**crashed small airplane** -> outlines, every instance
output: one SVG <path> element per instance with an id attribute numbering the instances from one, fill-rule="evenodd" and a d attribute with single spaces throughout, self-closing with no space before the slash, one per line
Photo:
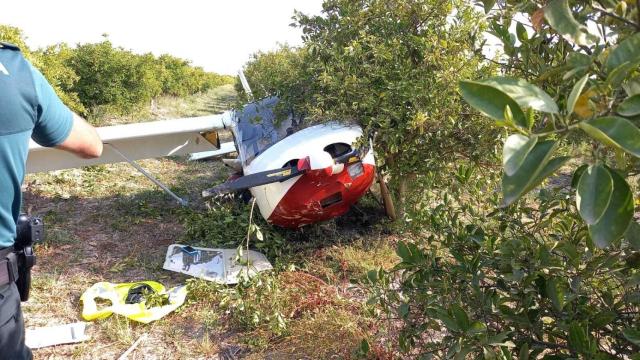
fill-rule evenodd
<path id="1" fill-rule="evenodd" d="M 193 160 L 208 158 L 234 153 L 238 155 L 235 159 L 223 159 L 224 163 L 236 172 L 227 182 L 202 192 L 207 197 L 233 192 L 240 193 L 248 190 L 255 200 L 263 217 L 272 224 L 287 228 L 295 228 L 341 216 L 368 191 L 375 178 L 375 163 L 372 147 L 357 149 L 354 145 L 362 135 L 362 128 L 333 122 L 307 127 L 302 126 L 302 120 L 291 113 L 284 119 L 276 119 L 274 112 L 278 99 L 270 97 L 218 115 L 102 127 L 97 130 L 105 145 L 103 155 L 97 159 L 82 159 L 61 150 L 42 147 L 31 141 L 26 171 L 31 173 L 126 161 L 182 204 L 187 203 L 137 164 L 135 160 L 168 156 L 191 154 Z M 235 141 L 221 144 L 217 131 L 231 128 Z M 245 89 L 251 94 L 245 78 L 240 74 Z"/>

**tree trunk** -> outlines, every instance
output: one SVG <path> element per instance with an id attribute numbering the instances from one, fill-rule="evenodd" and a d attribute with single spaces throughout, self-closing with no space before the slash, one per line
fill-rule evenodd
<path id="1" fill-rule="evenodd" d="M 397 199 L 396 218 L 401 219 L 404 217 L 406 210 L 406 201 L 407 180 L 407 176 L 401 176 L 398 180 L 398 185 L 396 201 Z"/>
<path id="2" fill-rule="evenodd" d="M 401 220 L 405 216 L 407 209 L 407 198 L 408 188 L 412 182 L 416 179 L 416 174 L 412 173 L 408 174 L 404 174 L 398 177 L 397 181 L 396 204 L 396 218 Z"/>
<path id="3" fill-rule="evenodd" d="M 382 175 L 378 171 L 377 178 L 380 188 L 381 195 L 387 216 L 393 221 L 397 220 L 396 212 L 392 197 Z"/>

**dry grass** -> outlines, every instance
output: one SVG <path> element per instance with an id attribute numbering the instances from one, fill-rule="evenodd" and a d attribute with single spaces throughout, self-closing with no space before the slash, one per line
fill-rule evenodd
<path id="1" fill-rule="evenodd" d="M 271 260 L 285 268 L 290 264 L 305 271 L 276 273 L 289 319 L 287 336 L 274 337 L 267 333 L 243 330 L 230 321 L 230 315 L 220 305 L 219 288 L 203 281 L 190 296 L 190 301 L 178 311 L 148 325 L 137 324 L 116 316 L 92 323 L 88 331 L 92 339 L 81 344 L 65 345 L 35 350 L 35 359 L 77 358 L 82 359 L 116 359 L 144 333 L 147 337 L 132 354 L 133 359 L 251 358 L 290 359 L 350 357 L 374 319 L 367 318 L 362 312 L 363 294 L 352 280 L 360 277 L 371 267 L 390 267 L 396 260 L 389 236 L 384 234 L 384 226 L 368 220 L 361 222 L 361 212 L 351 217 L 296 233 L 283 233 L 291 245 L 283 258 Z M 187 282 L 187 277 L 161 269 L 167 246 L 179 240 L 185 231 L 180 218 L 188 211 L 179 207 L 172 199 L 126 164 L 115 164 L 27 176 L 24 205 L 31 213 L 45 216 L 48 237 L 46 243 L 38 247 L 38 264 L 34 269 L 34 283 L 30 300 L 23 304 L 27 328 L 63 324 L 81 320 L 79 298 L 83 291 L 98 281 L 123 282 L 154 279 L 170 287 Z M 202 207 L 199 191 L 228 174 L 219 162 L 187 162 L 183 157 L 140 161 L 141 165 L 167 184 L 181 196 L 187 197 L 195 209 Z M 164 99 L 158 101 L 155 111 L 158 118 L 200 115 L 221 110 L 221 106 L 233 100 L 227 87 L 183 101 Z M 258 345 L 251 345 L 252 336 Z"/>

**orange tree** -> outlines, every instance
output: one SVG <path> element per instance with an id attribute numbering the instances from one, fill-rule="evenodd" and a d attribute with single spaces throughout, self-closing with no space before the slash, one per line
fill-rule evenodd
<path id="1" fill-rule="evenodd" d="M 126 113 L 143 103 L 149 101 L 162 92 L 161 84 L 153 73 L 157 68 L 152 55 L 140 56 L 121 48 L 113 47 L 110 41 L 105 40 L 95 44 L 83 44 L 78 46 L 68 61 L 69 66 L 74 69 L 79 78 L 74 87 L 85 107 L 92 108 L 102 105 L 107 105 L 116 113 Z"/>
<path id="2" fill-rule="evenodd" d="M 409 357 L 504 358 L 585 359 L 640 358 L 640 232 L 634 217 L 636 203 L 634 187 L 640 153 L 640 130 L 636 127 L 640 112 L 640 21 L 637 2 L 552 0 L 548 2 L 483 1 L 490 22 L 489 31 L 502 42 L 504 55 L 491 60 L 500 64 L 504 76 L 461 81 L 458 88 L 467 102 L 504 131 L 501 170 L 473 174 L 472 165 L 461 166 L 447 181 L 429 174 L 433 202 L 425 206 L 425 237 L 417 241 L 402 241 L 396 250 L 402 261 L 391 271 L 370 271 L 367 281 L 371 291 L 370 301 L 399 322 L 401 331 L 389 335 L 397 338 L 398 349 Z M 547 179 L 545 187 L 532 192 Z M 564 177 L 550 176 L 559 171 Z"/>
<path id="3" fill-rule="evenodd" d="M 418 175 L 427 169 L 436 170 L 441 158 L 478 157 L 480 148 L 492 143 L 493 137 L 461 101 L 453 84 L 462 79 L 474 76 L 480 67 L 473 45 L 481 22 L 477 12 L 464 1 L 408 0 L 328 0 L 323 3 L 322 15 L 309 17 L 298 12 L 295 17 L 296 25 L 302 29 L 304 45 L 300 50 L 284 47 L 275 52 L 258 54 L 246 67 L 246 74 L 256 96 L 279 95 L 285 106 L 305 116 L 309 122 L 337 120 L 359 124 L 363 129 L 366 137 L 373 138 L 379 167 L 389 180 L 392 194 L 396 201 L 396 211 L 390 215 L 409 220 L 413 205 L 411 191 L 421 191 L 414 186 Z"/>

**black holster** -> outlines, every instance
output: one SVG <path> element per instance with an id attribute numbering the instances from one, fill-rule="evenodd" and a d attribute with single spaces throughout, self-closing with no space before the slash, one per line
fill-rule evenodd
<path id="1" fill-rule="evenodd" d="M 36 264 L 36 256 L 33 249 L 34 244 L 43 241 L 44 237 L 44 223 L 40 217 L 31 217 L 25 214 L 21 214 L 18 219 L 16 232 L 17 236 L 14 245 L 14 251 L 17 258 L 18 268 L 18 276 L 16 280 L 16 284 L 20 295 L 21 301 L 27 301 L 29 297 L 29 293 L 31 284 L 31 268 Z"/>

